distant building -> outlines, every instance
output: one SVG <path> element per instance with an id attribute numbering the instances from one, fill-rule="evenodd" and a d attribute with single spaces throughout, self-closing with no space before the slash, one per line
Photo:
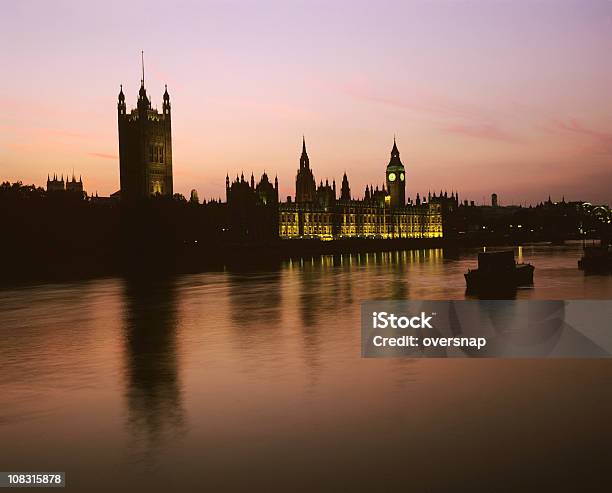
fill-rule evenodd
<path id="1" fill-rule="evenodd" d="M 65 184 L 64 179 L 62 174 L 61 179 L 58 179 L 56 174 L 54 174 L 53 179 L 50 179 L 50 177 L 48 174 L 47 185 L 47 191 L 50 192 L 65 191 Z"/>
<path id="2" fill-rule="evenodd" d="M 329 239 L 349 237 L 386 238 L 441 238 L 443 235 L 442 204 L 421 202 L 417 193 L 417 202 L 406 204 L 405 193 L 405 169 L 401 161 L 395 139 L 385 174 L 386 186 L 378 187 L 366 186 L 364 198 L 360 200 L 351 196 L 348 177 L 344 173 L 339 200 L 337 198 L 335 181 L 323 183 L 316 187 L 304 141 L 296 181 L 296 199 L 293 203 L 288 196 L 287 202 L 279 204 L 279 212 L 278 233 L 281 238 L 312 238 Z"/>
<path id="3" fill-rule="evenodd" d="M 226 178 L 226 197 L 228 208 L 229 237 L 235 240 L 267 240 L 276 238 L 278 234 L 278 178 L 274 179 L 274 186 L 269 180 L 268 176 L 264 171 L 259 182 L 255 184 L 254 174 L 251 174 L 250 182 L 246 181 L 243 174 L 230 183 L 229 174 Z"/>
<path id="4" fill-rule="evenodd" d="M 55 173 L 52 180 L 48 174 L 47 185 L 47 191 L 50 192 L 66 191 L 71 192 L 83 194 L 84 192 L 82 178 L 81 176 L 77 182 L 75 175 L 73 174 L 70 180 L 67 175 L 65 182 L 62 174 L 60 180 Z"/>
<path id="5" fill-rule="evenodd" d="M 72 178 L 70 181 L 66 180 L 66 190 L 69 191 L 82 194 L 84 192 L 82 178 L 80 175 L 78 182 L 76 179 L 73 173 Z"/>
<path id="6" fill-rule="evenodd" d="M 147 95 L 144 83 L 144 63 L 143 66 L 143 75 L 136 108 L 127 113 L 124 93 L 121 88 L 118 98 L 118 119 L 119 141 L 120 175 L 120 191 L 122 200 L 132 200 L 157 194 L 173 196 L 171 122 L 171 114 L 170 101 L 167 86 L 163 96 L 162 114 L 152 108 L 151 101 Z"/>
<path id="7" fill-rule="evenodd" d="M 492 207 L 498 207 L 498 197 L 496 193 L 493 193 L 491 196 L 491 203 Z"/>

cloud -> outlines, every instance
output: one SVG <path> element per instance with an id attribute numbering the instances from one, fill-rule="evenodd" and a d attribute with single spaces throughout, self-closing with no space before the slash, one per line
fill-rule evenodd
<path id="1" fill-rule="evenodd" d="M 118 155 L 114 154 L 103 153 L 93 152 L 89 152 L 88 155 L 94 157 L 102 158 L 107 159 L 118 159 Z"/>
<path id="2" fill-rule="evenodd" d="M 456 124 L 447 126 L 442 128 L 443 131 L 454 134 L 474 138 L 493 141 L 510 142 L 517 142 L 517 138 L 511 135 L 497 125 L 492 123 L 486 123 L 482 124 Z"/>
<path id="3" fill-rule="evenodd" d="M 574 116 L 566 119 L 553 119 L 551 125 L 548 129 L 558 133 L 569 134 L 581 138 L 586 138 L 591 142 L 595 142 L 596 146 L 594 150 L 597 153 L 612 154 L 612 132 L 593 129 L 587 126 Z"/>
<path id="4" fill-rule="evenodd" d="M 491 141 L 512 142 L 518 142 L 517 138 L 503 129 L 486 110 L 475 105 L 458 103 L 431 95 L 427 95 L 411 98 L 405 98 L 390 96 L 383 96 L 367 88 L 353 85 L 346 85 L 341 88 L 341 92 L 358 99 L 391 107 L 401 110 L 427 115 L 434 118 L 440 122 L 438 127 L 445 132 L 467 137 Z"/>
<path id="5" fill-rule="evenodd" d="M 575 117 L 571 117 L 566 120 L 558 120 L 554 122 L 555 128 L 562 131 L 565 131 L 580 135 L 591 137 L 596 139 L 606 144 L 612 144 L 612 133 L 595 130 L 588 128 Z"/>
<path id="6" fill-rule="evenodd" d="M 411 98 L 382 95 L 382 94 L 366 87 L 359 85 L 349 84 L 336 87 L 339 92 L 354 98 L 391 107 L 398 109 L 440 117 L 451 118 L 474 119 L 479 119 L 486 118 L 485 112 L 476 106 L 449 101 L 442 98 L 431 95 L 421 95 Z"/>
<path id="7" fill-rule="evenodd" d="M 66 137 L 73 139 L 83 139 L 90 138 L 90 135 L 82 132 L 76 132 L 59 128 L 55 128 L 23 124 L 18 122 L 0 122 L 0 128 L 4 128 L 8 132 L 17 133 L 21 135 L 27 135 L 45 138 Z"/>

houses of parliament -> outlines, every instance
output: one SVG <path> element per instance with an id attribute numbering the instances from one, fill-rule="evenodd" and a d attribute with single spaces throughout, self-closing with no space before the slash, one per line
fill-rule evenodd
<path id="1" fill-rule="evenodd" d="M 289 196 L 286 202 L 279 203 L 279 237 L 284 238 L 319 238 L 325 240 L 354 237 L 371 238 L 439 238 L 443 237 L 442 204 L 438 201 L 423 202 L 418 195 L 414 202 L 410 199 L 406 200 L 406 173 L 394 138 L 390 159 L 385 171 L 385 183 L 380 187 L 366 186 L 363 198 L 359 199 L 353 196 L 346 172 L 343 176 L 338 197 L 335 179 L 331 184 L 326 180 L 325 185 L 321 180 L 317 187 L 307 152 L 305 140 L 303 140 L 299 167 L 296 178 L 296 192 L 294 202 Z"/>
<path id="2" fill-rule="evenodd" d="M 358 198 L 351 191 L 348 176 L 344 174 L 338 195 L 335 180 L 317 185 L 303 138 L 295 185 L 295 198 L 288 197 L 284 203 L 279 200 L 278 178 L 272 183 L 265 172 L 256 184 L 253 174 L 248 181 L 242 175 L 231 181 L 226 175 L 226 204 L 228 212 L 228 226 L 236 238 L 266 239 L 273 237 L 283 239 L 313 239 L 330 240 L 344 238 L 441 238 L 443 234 L 443 208 L 457 206 L 457 197 L 443 197 L 406 199 L 406 172 L 394 139 L 382 186 L 366 186 L 363 198 Z M 122 86 L 118 96 L 118 119 L 120 174 L 120 200 L 127 202 L 155 195 L 173 196 L 171 120 L 170 98 L 166 87 L 163 97 L 162 113 L 153 108 L 145 88 L 144 66 L 136 109 L 127 112 Z"/>

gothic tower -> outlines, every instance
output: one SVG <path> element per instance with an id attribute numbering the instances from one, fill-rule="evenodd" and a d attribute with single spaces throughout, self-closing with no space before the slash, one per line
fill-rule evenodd
<path id="1" fill-rule="evenodd" d="M 302 153 L 300 159 L 300 166 L 296 178 L 296 196 L 295 200 L 299 203 L 304 202 L 312 202 L 315 200 L 316 190 L 316 185 L 312 171 L 309 165 L 309 158 L 306 149 L 304 136 L 303 139 L 303 144 Z"/>
<path id="2" fill-rule="evenodd" d="M 387 187 L 390 197 L 390 204 L 392 208 L 404 207 L 405 203 L 405 169 L 400 159 L 400 155 L 394 137 L 394 142 L 389 163 L 386 169 L 386 181 Z"/>
<path id="3" fill-rule="evenodd" d="M 162 114 L 158 113 L 158 109 L 153 109 L 145 88 L 144 67 L 143 61 L 141 85 L 136 109 L 132 109 L 130 113 L 126 112 L 125 97 L 121 88 L 118 98 L 118 120 L 120 171 L 120 188 L 122 200 L 131 200 L 148 197 L 155 194 L 168 195 L 173 195 L 171 116 L 170 98 L 166 87 L 163 97 Z"/>
<path id="4" fill-rule="evenodd" d="M 344 173 L 342 181 L 341 189 L 341 193 L 340 200 L 346 201 L 350 201 L 351 199 L 350 189 L 348 179 L 346 173 Z"/>

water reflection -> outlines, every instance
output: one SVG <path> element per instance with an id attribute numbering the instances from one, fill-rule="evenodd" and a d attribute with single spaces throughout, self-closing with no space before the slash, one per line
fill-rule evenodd
<path id="1" fill-rule="evenodd" d="M 230 306 L 230 316 L 232 323 L 240 327 L 256 325 L 263 322 L 273 325 L 278 324 L 281 318 L 282 306 L 281 274 L 279 269 L 265 273 L 243 272 L 242 273 L 232 272 L 228 273 L 228 279 Z"/>
<path id="2" fill-rule="evenodd" d="M 487 491 L 500 491 L 493 478 L 506 476 L 509 453 L 534 484 L 557 477 L 560 491 L 571 485 L 579 492 L 594 470 L 607 471 L 612 428 L 603 426 L 612 412 L 610 360 L 478 360 L 367 360 L 360 358 L 360 302 L 373 299 L 464 300 L 464 272 L 476 266 L 477 250 L 367 253 L 283 262 L 283 266 L 254 273 L 221 272 L 196 274 L 153 282 L 111 279 L 82 284 L 38 286 L 0 292 L 0 386 L 1 406 L 0 443 L 19 444 L 6 449 L 2 460 L 14 470 L 24 470 L 36 463 L 45 470 L 67 470 L 73 490 L 92 491 L 263 491 L 381 491 L 381 477 L 387 490 L 406 489 L 407 480 L 414 491 L 448 491 L 457 478 L 488 479 Z M 612 276 L 585 276 L 575 266 L 583 247 L 570 245 L 561 247 L 524 246 L 521 256 L 536 267 L 535 288 L 517 292 L 518 299 L 609 299 L 612 295 Z M 525 339 L 505 329 L 514 325 L 511 315 L 483 312 L 457 322 L 463 334 L 481 320 L 496 325 L 502 342 L 525 346 Z M 546 344 L 558 335 L 558 327 L 540 323 L 527 332 Z M 521 474 L 505 489 L 521 491 L 526 476 Z M 406 463 L 418 474 L 406 479 Z M 449 474 L 438 474 L 442 462 Z"/>
<path id="3" fill-rule="evenodd" d="M 125 280 L 124 291 L 125 303 L 124 316 L 125 372 L 125 394 L 128 410 L 128 423 L 132 436 L 136 452 L 144 455 L 143 459 L 148 462 L 153 462 L 155 449 L 163 446 L 166 439 L 176 439 L 176 433 L 184 429 L 184 416 L 180 375 L 179 347 L 177 334 L 178 302 L 176 280 L 171 278 L 148 281 Z"/>

